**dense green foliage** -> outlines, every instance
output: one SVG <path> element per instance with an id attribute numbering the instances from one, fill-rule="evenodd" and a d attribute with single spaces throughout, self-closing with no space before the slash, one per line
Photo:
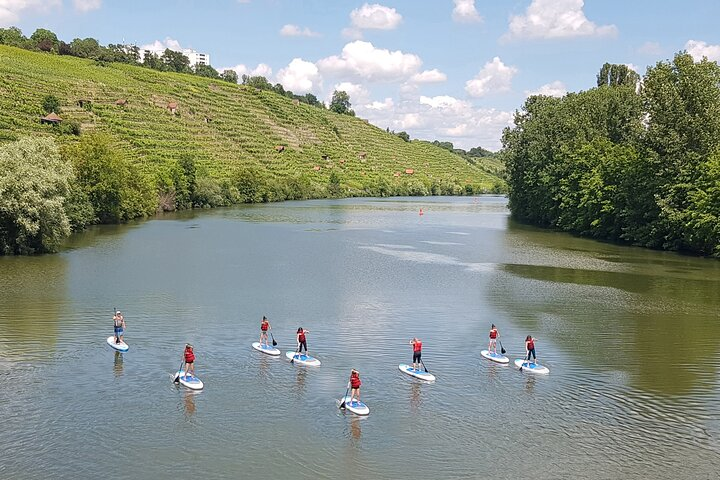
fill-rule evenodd
<path id="1" fill-rule="evenodd" d="M 355 112 L 351 108 L 351 104 L 349 95 L 344 91 L 334 90 L 329 106 L 329 109 L 334 112 L 340 114 L 355 116 Z"/>
<path id="2" fill-rule="evenodd" d="M 515 127 L 504 132 L 503 141 L 510 193 L 510 205 L 513 216 L 523 221 L 594 237 L 650 247 L 720 256 L 720 66 L 706 60 L 696 63 L 688 53 L 680 53 L 670 62 L 660 62 L 648 70 L 639 89 L 635 82 L 639 79 L 620 66 L 605 64 L 598 77 L 597 88 L 559 98 L 536 96 L 528 98 L 521 111 L 516 114 Z"/>
<path id="3" fill-rule="evenodd" d="M 66 199 L 70 191 L 70 184 L 72 180 L 72 170 L 69 164 L 62 159 L 53 139 L 26 139 L 0 146 L 0 254 L 29 254 L 47 251 L 53 251 L 70 232 L 70 221 L 65 209 Z"/>

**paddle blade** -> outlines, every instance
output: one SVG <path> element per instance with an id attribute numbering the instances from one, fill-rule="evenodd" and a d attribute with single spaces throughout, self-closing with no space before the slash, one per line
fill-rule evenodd
<path id="1" fill-rule="evenodd" d="M 506 353 L 506 351 L 502 346 L 501 348 L 501 353 L 504 354 Z"/>
<path id="2" fill-rule="evenodd" d="M 273 347 L 276 347 L 277 346 L 277 342 L 275 341 L 274 337 L 271 332 L 270 336 L 271 334 L 272 343 Z"/>

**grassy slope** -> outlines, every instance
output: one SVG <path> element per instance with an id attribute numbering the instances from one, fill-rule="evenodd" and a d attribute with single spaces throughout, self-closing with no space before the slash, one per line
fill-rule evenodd
<path id="1" fill-rule="evenodd" d="M 81 122 L 84 133 L 93 130 L 112 133 L 135 159 L 143 164 L 148 171 L 185 154 L 194 155 L 202 173 L 216 177 L 226 176 L 235 167 L 255 166 L 265 169 L 275 178 L 304 172 L 318 183 L 326 183 L 333 168 L 351 193 L 360 194 L 363 185 L 374 184 L 383 178 L 391 183 L 418 180 L 425 184 L 449 180 L 461 185 L 469 184 L 487 190 L 503 183 L 498 178 L 468 163 L 453 153 L 422 142 L 408 143 L 360 119 L 336 114 L 303 104 L 295 105 L 291 100 L 273 93 L 194 76 L 160 72 L 123 64 L 96 65 L 93 61 L 26 51 L 0 45 L 0 143 L 28 134 L 52 134 L 53 127 L 39 124 L 42 100 L 47 93 L 57 96 L 63 105 L 62 118 Z M 76 105 L 79 99 L 92 100 L 92 111 L 86 111 Z M 171 115 L 165 107 L 170 102 L 178 102 L 178 115 Z M 117 99 L 127 99 L 130 103 L 123 108 L 115 105 Z M 74 141 L 72 136 L 59 136 L 61 142 Z M 276 145 L 286 145 L 284 153 L 275 152 Z M 367 152 L 366 161 L 359 160 L 359 152 Z M 403 173 L 409 168 L 416 170 L 412 176 Z"/>

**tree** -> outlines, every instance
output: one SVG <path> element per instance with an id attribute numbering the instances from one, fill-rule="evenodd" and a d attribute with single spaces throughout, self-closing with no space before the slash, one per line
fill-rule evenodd
<path id="1" fill-rule="evenodd" d="M 50 112 L 61 113 L 60 102 L 56 96 L 52 95 L 46 95 L 43 100 L 42 106 L 45 113 L 52 113 Z"/>
<path id="2" fill-rule="evenodd" d="M 75 38 L 70 44 L 70 48 L 73 56 L 84 58 L 96 59 L 100 56 L 102 48 L 97 40 L 93 38 L 87 38 L 83 39 Z"/>
<path id="3" fill-rule="evenodd" d="M 243 74 L 242 77 L 242 84 L 250 87 L 257 88 L 263 90 L 272 90 L 272 86 L 266 78 L 262 76 L 250 76 Z"/>
<path id="4" fill-rule="evenodd" d="M 329 108 L 332 111 L 341 114 L 345 114 L 349 115 L 354 116 L 354 112 L 349 108 L 351 107 L 350 98 L 347 92 L 335 90 L 332 96 Z"/>
<path id="5" fill-rule="evenodd" d="M 192 73 L 190 66 L 190 62 L 187 56 L 186 56 L 181 52 L 174 51 L 166 48 L 166 49 L 160 58 L 163 63 L 166 70 L 179 73 Z"/>
<path id="6" fill-rule="evenodd" d="M 143 60 L 143 66 L 153 69 L 158 70 L 163 70 L 163 63 L 157 55 L 153 53 L 146 53 Z"/>
<path id="7" fill-rule="evenodd" d="M 221 79 L 225 81 L 230 83 L 237 84 L 238 82 L 238 76 L 237 72 L 231 69 L 226 69 L 228 70 L 224 70 L 220 76 Z"/>
<path id="8" fill-rule="evenodd" d="M 28 40 L 22 33 L 22 31 L 18 28 L 13 26 L 5 29 L 0 29 L 0 44 L 18 47 L 25 48 Z"/>
<path id="9" fill-rule="evenodd" d="M 605 63 L 597 76 L 597 86 L 629 86 L 634 88 L 638 83 L 641 77 L 634 71 L 626 65 L 622 64 L 615 64 Z"/>
<path id="10" fill-rule="evenodd" d="M 194 71 L 195 75 L 210 78 L 216 78 L 214 79 L 220 78 L 219 73 L 212 66 L 208 65 L 199 64 L 194 66 Z"/>
<path id="11" fill-rule="evenodd" d="M 56 51 L 59 43 L 56 34 L 49 30 L 40 28 L 35 31 L 31 36 L 30 39 L 33 45 L 40 50 L 48 52 L 52 51 Z"/>
<path id="12" fill-rule="evenodd" d="M 394 134 L 406 142 L 410 142 L 410 136 L 407 132 L 403 131 L 399 132 L 395 133 L 397 134 Z"/>
<path id="13" fill-rule="evenodd" d="M 62 159 L 53 140 L 48 138 L 25 138 L 0 147 L 0 254 L 29 254 L 53 251 L 59 246 L 63 238 L 70 234 L 70 225 L 64 206 L 73 174 L 70 165 Z"/>
<path id="14" fill-rule="evenodd" d="M 322 106 L 317 97 L 311 93 L 307 93 L 304 97 L 304 102 L 312 106 Z"/>

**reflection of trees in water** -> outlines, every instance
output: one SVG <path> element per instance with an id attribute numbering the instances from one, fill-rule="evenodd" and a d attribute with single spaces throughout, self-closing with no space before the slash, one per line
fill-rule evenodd
<path id="1" fill-rule="evenodd" d="M 505 264 L 501 270 L 512 275 L 493 283 L 488 297 L 494 301 L 496 307 L 507 312 L 513 323 L 539 339 L 538 348 L 541 357 L 544 339 L 557 345 L 589 369 L 617 370 L 629 373 L 631 387 L 672 395 L 684 395 L 701 386 L 716 382 L 715 370 L 719 362 L 711 360 L 707 369 L 698 368 L 718 355 L 718 343 L 709 339 L 720 337 L 720 324 L 717 313 L 720 308 L 720 264 L 676 255 L 642 251 L 601 244 L 599 250 L 614 249 L 613 264 L 625 271 L 608 271 L 543 265 Z M 564 254 L 562 263 L 583 265 L 583 255 L 590 255 L 594 269 L 600 261 L 590 252 L 556 251 L 552 255 Z M 547 249 L 557 248 L 549 244 L 555 237 L 546 234 L 543 240 Z M 540 255 L 537 262 L 545 263 L 548 259 Z M 522 339 L 514 343 L 519 347 Z"/>
<path id="2" fill-rule="evenodd" d="M 59 330 L 60 314 L 66 313 L 67 293 L 66 279 L 67 271 L 67 260 L 62 255 L 45 255 L 34 257 L 0 257 L 0 333 L 3 355 L 12 358 L 36 354 L 54 348 Z"/>
<path id="3" fill-rule="evenodd" d="M 123 373 L 123 355 L 119 351 L 115 351 L 114 360 L 114 364 L 113 371 L 115 376 L 118 377 L 122 375 Z"/>
<path id="4" fill-rule="evenodd" d="M 413 414 L 417 414 L 421 405 L 421 384 L 416 381 L 410 381 L 410 386 L 411 384 L 410 407 Z"/>
<path id="5" fill-rule="evenodd" d="M 196 410 L 196 408 L 194 396 L 200 392 L 198 392 L 189 390 L 184 388 L 183 396 L 184 410 L 186 417 L 192 417 Z"/>
<path id="6" fill-rule="evenodd" d="M 305 384 L 307 372 L 305 368 L 301 367 L 296 367 L 296 390 L 299 396 L 303 394 L 305 390 Z"/>

